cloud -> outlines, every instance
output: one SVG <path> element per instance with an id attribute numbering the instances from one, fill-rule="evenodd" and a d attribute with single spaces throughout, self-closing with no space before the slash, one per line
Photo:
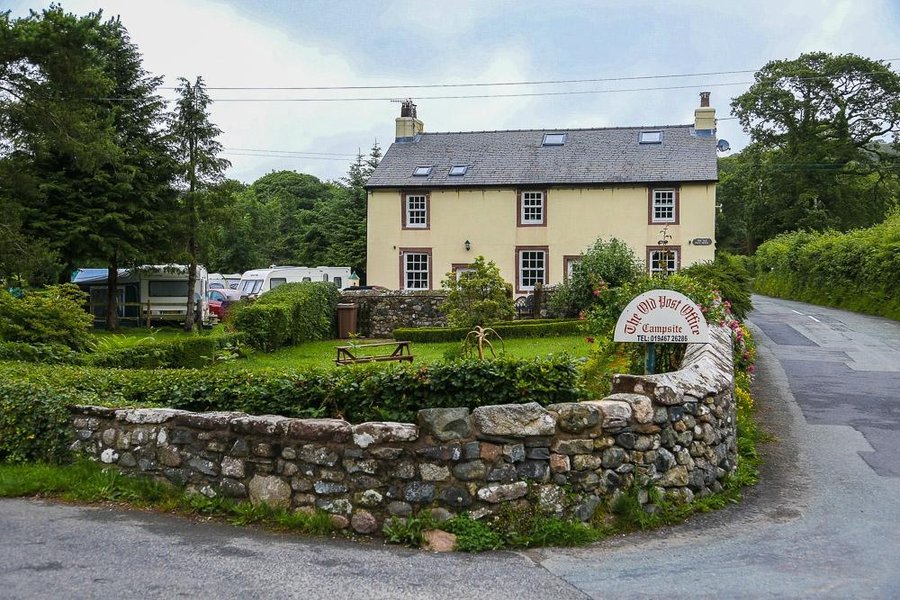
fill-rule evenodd
<path id="1" fill-rule="evenodd" d="M 793 58 L 805 51 L 855 52 L 875 59 L 900 56 L 896 35 L 897 17 L 888 0 L 861 2 L 849 0 L 763 0 L 753 3 L 689 0 L 677 4 L 647 0 L 610 4 L 601 11 L 595 2 L 550 3 L 521 0 L 514 2 L 468 0 L 424 3 L 399 0 L 348 10 L 352 3 L 286 2 L 281 3 L 199 0 L 126 1 L 66 0 L 65 9 L 81 14 L 103 7 L 107 15 L 119 14 L 144 55 L 146 68 L 174 85 L 176 77 L 202 75 L 209 86 L 291 86 L 415 84 L 573 79 L 757 68 L 775 58 Z M 753 79 L 748 75 L 550 86 L 329 91 L 214 91 L 213 120 L 225 131 L 220 141 L 233 151 L 230 176 L 249 182 L 271 169 L 294 169 L 332 180 L 343 175 L 358 148 L 365 154 L 376 138 L 385 150 L 394 138 L 394 120 L 400 109 L 387 98 L 413 96 L 427 131 L 668 124 L 691 122 L 699 88 L 582 95 L 478 99 L 433 99 L 429 96 L 496 94 L 543 91 L 660 87 Z M 224 102 L 229 99 L 321 97 L 384 97 L 378 102 Z M 336 160 L 279 156 L 247 156 L 236 148 L 335 153 L 346 155 Z M 710 87 L 720 117 L 727 117 L 730 98 L 746 90 L 746 86 Z M 738 150 L 747 140 L 735 121 L 721 121 L 720 132 Z M 14 14 L 24 14 L 25 3 L 14 5 Z"/>

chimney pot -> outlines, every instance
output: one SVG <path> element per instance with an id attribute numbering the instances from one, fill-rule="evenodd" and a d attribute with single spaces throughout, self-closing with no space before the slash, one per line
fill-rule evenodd
<path id="1" fill-rule="evenodd" d="M 401 117 L 407 117 L 416 118 L 416 106 L 411 99 L 407 99 L 402 102 L 401 107 Z"/>
<path id="2" fill-rule="evenodd" d="M 710 92 L 705 91 L 700 93 L 700 107 L 710 107 Z"/>

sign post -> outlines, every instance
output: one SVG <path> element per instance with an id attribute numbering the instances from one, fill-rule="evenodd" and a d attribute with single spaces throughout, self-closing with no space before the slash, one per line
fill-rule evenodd
<path id="1" fill-rule="evenodd" d="M 709 333 L 705 317 L 699 306 L 681 293 L 672 290 L 656 289 L 640 294 L 632 300 L 621 314 L 617 322 L 614 335 L 614 342 L 636 342 L 646 344 L 646 373 L 652 375 L 655 371 L 655 343 L 709 343 Z"/>

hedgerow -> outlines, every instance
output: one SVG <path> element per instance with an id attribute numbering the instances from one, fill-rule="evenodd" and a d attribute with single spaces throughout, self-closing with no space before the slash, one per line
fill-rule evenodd
<path id="1" fill-rule="evenodd" d="M 511 321 L 496 323 L 490 325 L 503 339 L 516 338 L 562 336 L 579 334 L 581 329 L 581 321 L 571 319 L 562 319 L 554 320 L 539 320 Z M 392 333 L 393 339 L 424 343 L 458 342 L 464 339 L 471 329 L 462 327 L 456 328 L 445 327 L 441 328 L 396 328 Z"/>
<path id="2" fill-rule="evenodd" d="M 228 319 L 236 330 L 245 334 L 247 342 L 254 347 L 266 351 L 271 351 L 286 345 L 295 345 L 303 342 L 327 338 L 333 332 L 336 308 L 340 293 L 335 285 L 325 282 L 305 282 L 284 284 L 262 295 L 252 303 L 241 303 L 233 307 Z"/>
<path id="3" fill-rule="evenodd" d="M 403 365 L 350 367 L 339 369 L 276 370 L 272 369 L 249 372 L 241 370 L 120 370 L 56 365 L 52 366 L 23 363 L 0 363 L 0 376 L 17 396 L 37 398 L 47 394 L 64 394 L 66 403 L 164 406 L 195 411 L 237 410 L 253 414 L 278 414 L 291 417 L 343 417 L 353 422 L 373 420 L 414 421 L 418 409 L 440 407 L 474 407 L 490 404 L 537 402 L 543 405 L 576 401 L 584 397 L 575 361 L 563 356 L 538 359 L 465 360 L 422 366 Z"/>
<path id="4" fill-rule="evenodd" d="M 900 241 L 900 212 L 896 212 L 883 223 L 870 228 L 841 233 L 832 231 L 820 233 L 796 232 L 782 235 L 766 242 L 759 247 L 755 256 L 756 271 L 755 288 L 759 293 L 852 310 L 900 320 Z"/>

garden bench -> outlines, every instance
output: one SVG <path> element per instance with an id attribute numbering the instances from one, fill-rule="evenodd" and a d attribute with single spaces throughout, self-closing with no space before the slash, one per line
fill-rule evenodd
<path id="1" fill-rule="evenodd" d="M 342 346 L 336 348 L 337 352 L 336 365 L 344 365 L 370 362 L 393 361 L 401 361 L 412 362 L 414 358 L 410 351 L 410 341 L 398 341 L 394 342 L 383 342 Z M 382 348 L 393 351 L 389 354 L 360 355 L 358 351 L 370 348 Z"/>
<path id="2" fill-rule="evenodd" d="M 534 295 L 528 295 L 517 298 L 514 303 L 515 308 L 517 312 L 517 315 L 520 319 L 524 316 L 532 316 L 534 307 Z"/>

